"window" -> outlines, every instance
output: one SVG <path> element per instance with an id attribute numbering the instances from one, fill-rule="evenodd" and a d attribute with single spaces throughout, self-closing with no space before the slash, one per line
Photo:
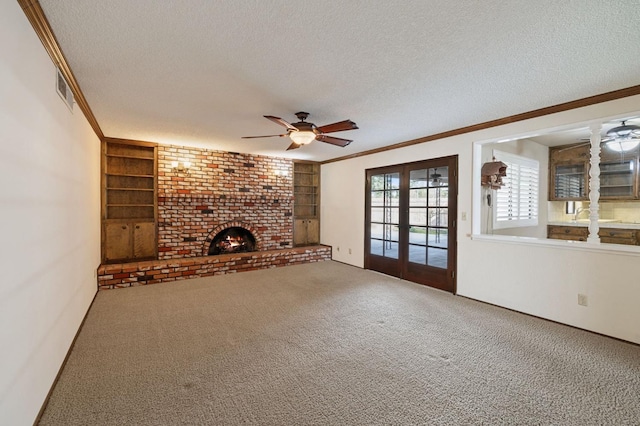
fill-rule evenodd
<path id="1" fill-rule="evenodd" d="M 537 226 L 538 222 L 539 195 L 539 161 L 500 151 L 494 149 L 493 154 L 496 160 L 504 162 L 507 166 L 507 175 L 503 180 L 504 185 L 496 191 L 494 205 L 493 228 L 498 229 L 529 226 Z"/>

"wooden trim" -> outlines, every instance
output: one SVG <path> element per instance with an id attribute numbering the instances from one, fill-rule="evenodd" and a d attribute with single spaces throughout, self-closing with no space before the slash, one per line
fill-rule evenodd
<path id="1" fill-rule="evenodd" d="M 423 143 L 486 129 L 512 123 L 570 110 L 623 98 L 640 94 L 640 85 L 630 87 L 592 96 L 551 106 L 481 123 L 435 134 L 403 142 L 336 158 L 323 161 L 320 164 L 326 164 L 360 157 Z"/>
<path id="2" fill-rule="evenodd" d="M 129 145 L 134 145 L 148 147 L 158 147 L 159 143 L 135 140 L 116 138 L 108 137 L 104 137 L 103 140 L 108 143 L 122 144 Z"/>
<path id="3" fill-rule="evenodd" d="M 38 0 L 17 0 L 53 62 L 57 66 L 72 90 L 76 103 L 83 113 L 99 139 L 103 139 L 104 135 L 89 105 L 86 100 L 74 75 L 65 58 Z"/>

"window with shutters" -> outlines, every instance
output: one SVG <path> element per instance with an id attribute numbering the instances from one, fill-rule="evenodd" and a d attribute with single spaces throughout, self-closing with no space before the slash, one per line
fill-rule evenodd
<path id="1" fill-rule="evenodd" d="M 493 154 L 496 160 L 504 162 L 507 166 L 507 175 L 503 180 L 504 185 L 495 192 L 493 223 L 493 229 L 499 229 L 530 226 L 537 226 L 539 205 L 538 201 L 539 187 L 539 161 L 500 151 L 494 149 Z"/>

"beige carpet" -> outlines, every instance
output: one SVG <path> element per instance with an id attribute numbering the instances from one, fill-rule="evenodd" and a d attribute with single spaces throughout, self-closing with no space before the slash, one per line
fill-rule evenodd
<path id="1" fill-rule="evenodd" d="M 42 419 L 41 425 L 386 425 L 425 424 L 434 425 L 503 424 L 534 425 L 640 425 L 640 350 L 638 346 L 541 320 L 342 264 L 330 261 L 318 263 L 126 289 L 99 292 Z"/>

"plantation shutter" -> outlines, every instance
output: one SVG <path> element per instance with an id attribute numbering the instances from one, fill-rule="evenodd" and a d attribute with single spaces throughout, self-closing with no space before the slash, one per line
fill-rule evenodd
<path id="1" fill-rule="evenodd" d="M 494 229 L 527 226 L 536 226 L 538 222 L 538 214 L 539 204 L 538 200 L 539 188 L 539 161 L 500 151 L 494 150 L 493 154 L 496 160 L 504 162 L 507 166 L 507 176 L 502 179 L 504 185 L 496 191 L 494 206 Z"/>

